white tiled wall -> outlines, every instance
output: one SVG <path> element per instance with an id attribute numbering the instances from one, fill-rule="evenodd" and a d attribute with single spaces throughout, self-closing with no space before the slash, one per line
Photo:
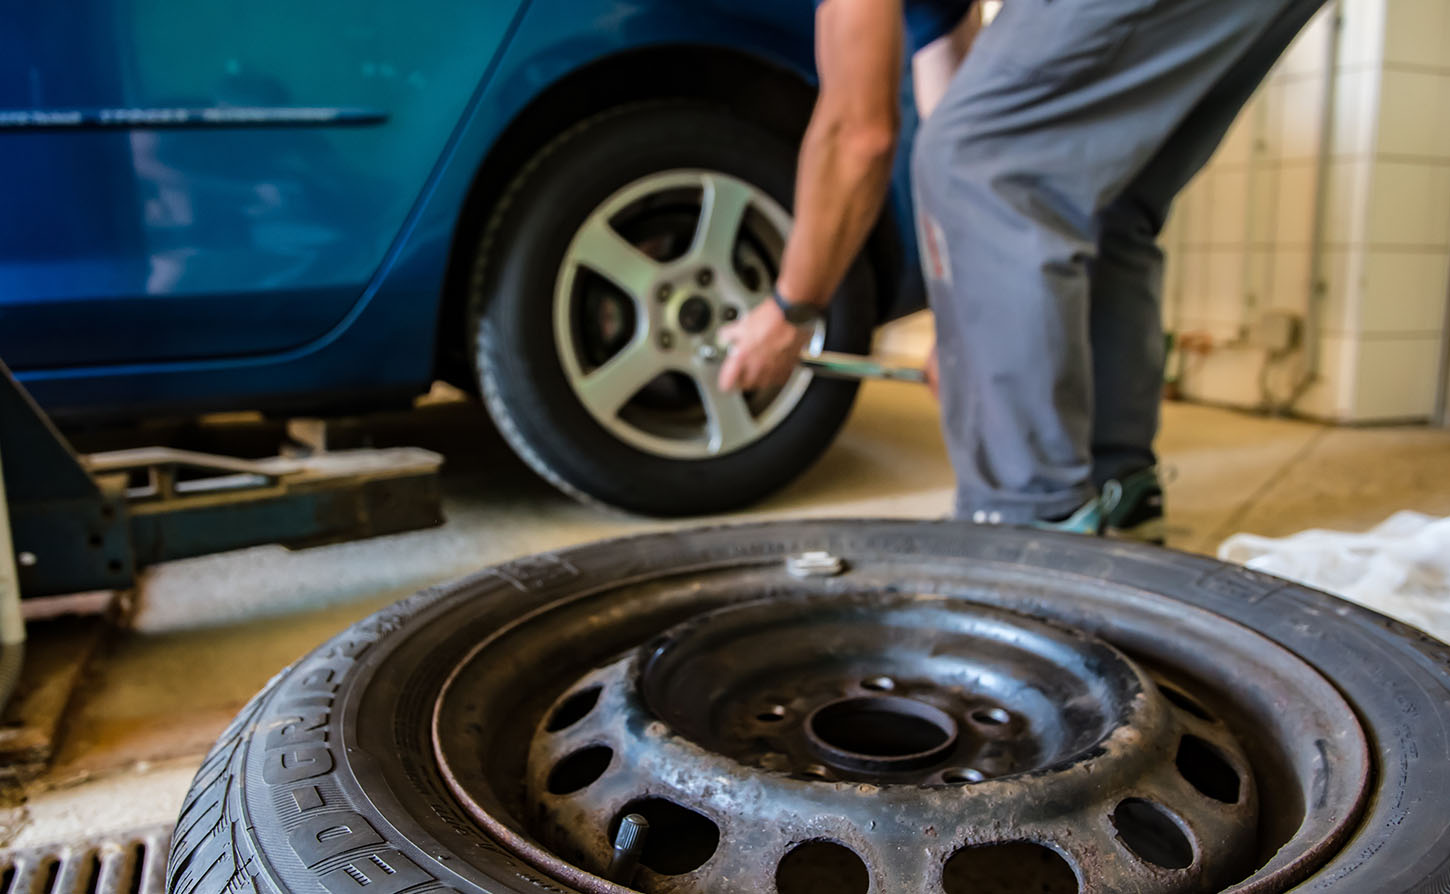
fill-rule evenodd
<path id="1" fill-rule="evenodd" d="M 1334 110 L 1320 288 L 1319 378 L 1294 408 L 1301 413 L 1344 421 L 1417 419 L 1435 416 L 1442 388 L 1450 392 L 1450 370 L 1443 369 L 1450 285 L 1450 0 L 1340 0 Z M 1209 332 L 1220 343 L 1213 355 L 1190 362 L 1181 386 L 1190 398 L 1254 407 L 1292 392 L 1297 366 L 1293 360 L 1265 365 L 1265 353 L 1241 338 L 1265 309 L 1305 313 L 1311 300 L 1310 266 L 1333 4 L 1306 28 L 1241 115 L 1212 161 L 1181 196 L 1163 237 L 1169 256 L 1165 318 L 1177 332 Z"/>

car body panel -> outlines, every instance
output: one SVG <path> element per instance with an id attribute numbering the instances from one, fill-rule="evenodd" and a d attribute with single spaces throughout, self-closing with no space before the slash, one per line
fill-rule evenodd
<path id="1" fill-rule="evenodd" d="M 654 47 L 727 47 L 811 79 L 811 4 L 594 0 L 429 0 L 420 4 L 305 4 L 296 12 L 274 0 L 243 14 L 233 0 L 162 18 L 155 2 L 84 0 L 80 41 L 42 5 L 25 14 L 24 27 L 0 48 L 23 54 L 1 65 L 0 110 L 141 114 L 180 109 L 202 120 L 93 122 L 93 126 L 9 126 L 0 118 L 0 183 L 20 199 L 0 212 L 0 353 L 46 409 L 59 416 L 253 408 L 358 407 L 422 391 L 434 376 L 438 339 L 463 338 L 461 319 L 438 319 L 455 232 L 474 178 L 507 127 L 553 84 L 601 60 Z M 893 313 L 920 304 L 914 261 L 904 265 Z M 244 109 L 283 114 L 284 121 L 206 121 L 207 109 Z M 903 222 L 911 217 L 901 176 L 890 205 Z M 57 74 L 80 48 L 99 55 L 63 78 Z M 897 227 L 904 252 L 914 258 L 909 224 Z M 310 109 L 318 120 L 285 119 Z M 107 35 L 127 35 L 108 50 Z"/>

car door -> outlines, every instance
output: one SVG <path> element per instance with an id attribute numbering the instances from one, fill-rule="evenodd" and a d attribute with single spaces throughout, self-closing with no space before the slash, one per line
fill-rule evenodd
<path id="1" fill-rule="evenodd" d="M 465 109 L 527 0 L 305 0 L 216 0 L 182 4 L 150 0 L 70 0 L 64 3 L 11 4 L 0 32 L 0 335 L 0 357 L 19 370 L 267 354 L 303 345 L 336 328 L 361 299 L 426 186 Z"/>

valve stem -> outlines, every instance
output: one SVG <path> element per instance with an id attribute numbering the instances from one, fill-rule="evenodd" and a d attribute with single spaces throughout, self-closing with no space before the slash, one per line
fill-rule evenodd
<path id="1" fill-rule="evenodd" d="M 611 862 L 607 873 L 609 880 L 627 887 L 632 883 L 649 829 L 649 824 L 646 818 L 638 814 L 632 813 L 623 817 L 615 836 Z"/>

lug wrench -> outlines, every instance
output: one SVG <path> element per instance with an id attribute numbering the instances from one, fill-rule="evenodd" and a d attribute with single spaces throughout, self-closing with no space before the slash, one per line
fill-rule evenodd
<path id="1" fill-rule="evenodd" d="M 919 367 L 899 364 L 868 355 L 858 355 L 840 352 L 821 351 L 813 353 L 803 353 L 800 358 L 800 365 L 826 377 L 855 380 L 883 380 L 927 384 L 926 371 Z M 698 352 L 700 357 L 708 361 L 721 361 L 729 351 L 716 345 L 703 345 Z"/>

